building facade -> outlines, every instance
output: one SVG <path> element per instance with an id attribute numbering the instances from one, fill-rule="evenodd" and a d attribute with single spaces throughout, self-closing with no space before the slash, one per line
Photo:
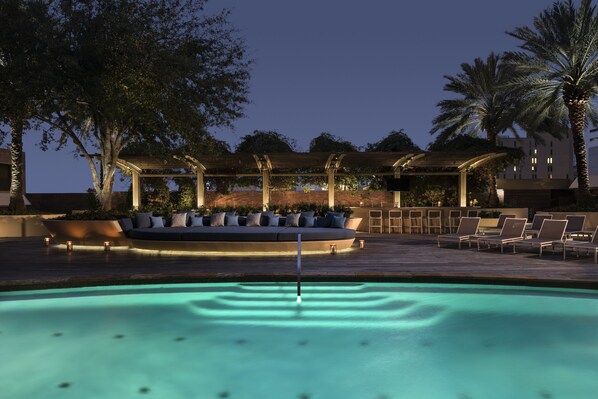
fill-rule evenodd
<path id="1" fill-rule="evenodd" d="M 547 134 L 541 134 L 538 140 L 528 137 L 502 137 L 498 138 L 498 144 L 510 148 L 519 148 L 525 154 L 518 164 L 512 165 L 497 174 L 497 179 L 498 188 L 504 190 L 504 204 L 508 206 L 523 206 L 535 209 L 547 208 L 567 204 L 574 201 L 573 192 L 568 188 L 576 176 L 574 160 L 573 140 L 571 134 L 567 132 L 565 136 L 559 139 Z"/>

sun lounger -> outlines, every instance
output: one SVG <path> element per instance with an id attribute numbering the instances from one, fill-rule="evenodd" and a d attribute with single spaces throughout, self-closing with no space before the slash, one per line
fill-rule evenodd
<path id="1" fill-rule="evenodd" d="M 515 254 L 516 246 L 520 246 L 539 247 L 539 256 L 541 256 L 544 247 L 550 246 L 554 249 L 555 243 L 562 243 L 564 240 L 564 236 L 568 220 L 558 220 L 544 219 L 541 227 L 536 238 L 531 238 L 516 242 L 513 243 L 513 251 Z"/>
<path id="2" fill-rule="evenodd" d="M 502 214 L 500 214 L 497 222 L 497 226 L 493 227 L 485 227 L 487 228 L 482 227 L 481 229 L 485 234 L 492 235 L 497 235 L 501 234 L 502 229 L 507 218 L 516 218 L 516 215 Z"/>
<path id="3" fill-rule="evenodd" d="M 547 219 L 552 219 L 552 215 L 550 214 L 542 214 L 536 213 L 533 218 L 532 223 L 527 225 L 526 228 L 525 233 L 526 237 L 529 236 L 537 236 L 542 225 L 544 220 Z"/>
<path id="4" fill-rule="evenodd" d="M 506 218 L 506 219 L 499 235 L 482 236 L 477 238 L 478 252 L 480 249 L 480 245 L 487 245 L 489 249 L 491 245 L 500 246 L 502 254 L 504 251 L 504 245 L 508 244 L 512 244 L 517 241 L 520 241 L 524 239 L 524 231 L 527 220 L 526 218 Z"/>
<path id="5" fill-rule="evenodd" d="M 590 251 L 594 253 L 594 262 L 598 264 L 598 226 L 593 233 L 592 238 L 590 242 L 574 241 L 566 241 L 562 243 L 563 247 L 563 260 L 567 259 L 566 258 L 566 250 L 574 250 L 579 258 L 579 251 L 586 251 L 589 255 Z"/>
<path id="6" fill-rule="evenodd" d="M 573 236 L 589 236 L 590 232 L 584 230 L 585 221 L 586 217 L 585 215 L 567 215 L 566 219 L 568 222 L 566 230 L 565 235 L 567 239 L 573 239 Z"/>
<path id="7" fill-rule="evenodd" d="M 460 249 L 462 241 L 469 241 L 469 245 L 471 248 L 471 237 L 475 237 L 477 233 L 479 227 L 480 221 L 480 217 L 462 217 L 458 228 L 456 233 L 440 235 L 438 235 L 437 239 L 439 248 L 441 241 L 451 242 L 454 243 L 458 243 Z"/>

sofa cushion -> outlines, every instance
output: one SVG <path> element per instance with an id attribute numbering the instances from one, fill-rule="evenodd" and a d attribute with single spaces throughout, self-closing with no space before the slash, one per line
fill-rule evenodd
<path id="1" fill-rule="evenodd" d="M 346 219 L 344 216 L 334 216 L 333 219 L 331 226 L 333 228 L 344 228 Z"/>
<path id="2" fill-rule="evenodd" d="M 225 216 L 226 216 L 225 212 L 221 212 L 213 214 L 210 217 L 210 226 L 215 227 L 221 227 L 225 226 Z"/>
<path id="3" fill-rule="evenodd" d="M 134 228 L 133 221 L 131 218 L 123 218 L 118 220 L 121 227 L 121 228 L 125 233 Z"/>
<path id="4" fill-rule="evenodd" d="M 189 228 L 184 230 L 181 234 L 182 241 L 204 241 L 261 242 L 273 242 L 277 241 L 279 232 L 285 229 L 284 227 L 270 227 L 250 228 L 239 226 L 226 226 L 219 228 Z"/>
<path id="5" fill-rule="evenodd" d="M 274 211 L 265 211 L 261 213 L 260 224 L 262 226 L 269 226 L 269 218 L 273 216 L 274 216 Z"/>
<path id="6" fill-rule="evenodd" d="M 324 220 L 322 228 L 323 227 L 331 227 L 333 222 L 334 217 L 344 217 L 344 212 L 328 212 L 325 217 Z"/>
<path id="7" fill-rule="evenodd" d="M 134 227 L 139 228 L 147 228 L 151 227 L 151 221 L 150 217 L 152 216 L 152 212 L 138 212 L 134 214 Z"/>
<path id="8" fill-rule="evenodd" d="M 256 227 L 260 226 L 261 214 L 262 213 L 255 213 L 247 215 L 246 224 L 247 227 Z"/>
<path id="9" fill-rule="evenodd" d="M 314 227 L 315 222 L 315 218 L 314 216 L 308 217 L 310 216 L 302 216 L 300 217 L 299 226 L 302 227 Z"/>
<path id="10" fill-rule="evenodd" d="M 195 217 L 191 218 L 191 221 L 190 226 L 194 227 L 203 226 L 204 226 L 203 221 L 203 217 L 201 216 L 199 217 Z"/>
<path id="11" fill-rule="evenodd" d="M 312 227 L 314 228 L 286 227 L 283 231 L 278 234 L 278 241 L 297 241 L 297 236 L 300 232 L 302 236 L 302 240 L 307 241 L 315 241 L 334 240 L 355 238 L 355 232 L 356 231 L 342 228 L 337 229 Z"/>
<path id="12" fill-rule="evenodd" d="M 137 228 L 129 231 L 128 236 L 133 239 L 155 240 L 170 241 L 180 241 L 181 237 L 181 233 L 187 229 L 186 227 L 166 227 L 157 229 L 151 228 Z"/>
<path id="13" fill-rule="evenodd" d="M 160 216 L 151 216 L 151 228 L 164 228 L 164 221 L 162 217 Z"/>
<path id="14" fill-rule="evenodd" d="M 296 214 L 288 214 L 286 217 L 285 226 L 290 227 L 299 227 L 299 223 L 301 215 L 302 214 L 298 213 Z"/>
<path id="15" fill-rule="evenodd" d="M 238 216 L 226 214 L 225 217 L 225 225 L 228 226 L 239 226 Z"/>
<path id="16" fill-rule="evenodd" d="M 187 214 L 185 213 L 177 213 L 172 216 L 172 220 L 170 228 L 171 227 L 186 227 L 187 225 Z"/>
<path id="17" fill-rule="evenodd" d="M 271 226 L 269 227 L 275 226 L 279 226 L 279 222 L 280 217 L 278 216 L 269 216 L 267 220 L 267 226 Z"/>

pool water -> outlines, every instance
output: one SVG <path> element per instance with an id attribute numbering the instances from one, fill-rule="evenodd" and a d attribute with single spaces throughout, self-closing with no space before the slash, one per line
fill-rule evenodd
<path id="1" fill-rule="evenodd" d="M 296 304 L 296 287 L 291 283 L 243 284 L 215 284 L 109 287 L 0 293 L 0 397 L 8 399 L 35 398 L 261 398 L 460 399 L 591 399 L 598 397 L 598 293 L 590 291 L 490 286 L 377 283 L 357 284 L 305 283 L 302 288 L 302 304 Z"/>

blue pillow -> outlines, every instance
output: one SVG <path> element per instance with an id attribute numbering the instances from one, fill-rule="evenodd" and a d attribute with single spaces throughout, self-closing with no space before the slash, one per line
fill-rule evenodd
<path id="1" fill-rule="evenodd" d="M 274 216 L 274 211 L 265 211 L 261 213 L 260 224 L 262 226 L 268 226 L 272 225 L 269 223 L 269 218 Z"/>
<path id="2" fill-rule="evenodd" d="M 314 216 L 308 217 L 310 216 L 302 216 L 300 219 L 300 227 L 314 227 L 315 223 L 315 218 Z"/>
<path id="3" fill-rule="evenodd" d="M 231 215 L 227 214 L 226 216 L 225 214 L 225 225 L 228 226 L 239 226 L 238 220 L 238 216 L 234 215 Z"/>
<path id="4" fill-rule="evenodd" d="M 247 215 L 246 224 L 247 227 L 255 227 L 260 226 L 261 214 L 262 213 L 252 213 L 254 214 L 249 214 Z"/>
<path id="5" fill-rule="evenodd" d="M 267 226 L 279 226 L 279 216 L 269 216 L 268 218 L 268 222 Z"/>
<path id="6" fill-rule="evenodd" d="M 335 216 L 344 217 L 344 212 L 328 212 L 325 217 L 322 228 L 323 227 L 331 227 L 333 222 L 333 219 Z"/>
<path id="7" fill-rule="evenodd" d="M 344 216 L 333 216 L 333 219 L 330 227 L 335 228 L 344 228 L 346 219 Z"/>
<path id="8" fill-rule="evenodd" d="M 203 217 L 201 216 L 199 217 L 192 217 L 191 220 L 190 226 L 204 226 L 203 221 Z"/>
<path id="9" fill-rule="evenodd" d="M 135 227 L 140 228 L 147 228 L 151 227 L 151 220 L 152 212 L 148 212 L 144 213 L 138 212 L 139 213 L 135 213 L 134 217 Z"/>
<path id="10" fill-rule="evenodd" d="M 152 216 L 150 217 L 151 221 L 151 227 L 154 228 L 163 228 L 164 226 L 164 221 L 162 217 L 160 216 Z"/>

